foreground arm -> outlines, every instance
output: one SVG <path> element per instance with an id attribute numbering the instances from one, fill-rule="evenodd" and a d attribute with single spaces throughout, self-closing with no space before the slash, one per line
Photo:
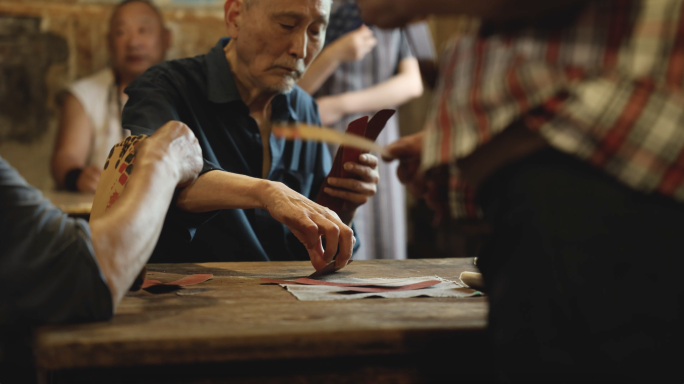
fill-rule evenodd
<path id="1" fill-rule="evenodd" d="M 409 57 L 400 61 L 397 75 L 386 81 L 363 90 L 359 91 L 324 97 L 317 99 L 321 116 L 322 124 L 327 125 L 337 122 L 345 115 L 357 113 L 363 113 L 375 111 L 390 107 L 401 105 L 422 94 L 423 88 L 418 62 L 415 58 Z"/>
<path id="2" fill-rule="evenodd" d="M 174 194 L 175 187 L 180 183 L 186 183 L 194 180 L 202 167 L 201 151 L 191 130 L 180 122 L 169 122 L 152 136 L 143 141 L 136 151 L 135 168 L 127 182 L 125 192 L 107 212 L 95 212 L 91 218 L 92 241 L 96 258 L 107 281 L 110 289 L 114 306 L 118 304 L 146 263 L 155 247 L 161 231 L 166 213 Z M 96 200 L 109 193 L 106 172 L 97 194 Z M 118 176 L 118 172 L 112 168 L 114 176 Z"/>
<path id="3" fill-rule="evenodd" d="M 412 21 L 431 14 L 459 14 L 481 18 L 487 21 L 506 21 L 522 19 L 532 19 L 551 12 L 559 11 L 578 4 L 587 3 L 587 0 L 486 0 L 482 1 L 460 0 L 356 0 L 365 20 L 382 28 L 391 28 L 402 27 Z"/>

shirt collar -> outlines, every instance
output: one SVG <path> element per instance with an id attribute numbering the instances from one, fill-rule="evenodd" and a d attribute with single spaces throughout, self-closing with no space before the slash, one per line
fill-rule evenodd
<path id="1" fill-rule="evenodd" d="M 220 39 L 216 45 L 211 49 L 207 55 L 208 97 L 209 101 L 219 104 L 229 103 L 236 101 L 242 101 L 233 76 L 231 67 L 225 56 L 224 48 L 230 40 L 229 36 Z M 272 99 L 272 121 L 297 121 L 295 112 L 291 107 L 290 94 L 279 94 Z"/>

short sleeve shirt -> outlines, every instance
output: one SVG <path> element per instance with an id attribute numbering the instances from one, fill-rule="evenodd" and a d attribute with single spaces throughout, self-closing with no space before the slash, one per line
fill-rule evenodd
<path id="1" fill-rule="evenodd" d="M 199 141 L 205 161 L 204 171 L 224 171 L 258 178 L 262 178 L 263 146 L 259 128 L 239 94 L 230 66 L 225 56 L 224 47 L 230 39 L 223 38 L 207 54 L 191 58 L 169 61 L 153 67 L 129 85 L 126 92 L 129 96 L 122 118 L 123 126 L 134 134 L 151 134 L 170 120 L 182 121 L 192 129 Z M 272 260 L 309 260 L 308 252 L 287 227 L 272 218 L 267 211 L 260 209 L 235 209 L 205 214 L 191 214 L 172 207 L 167 217 L 158 246 L 152 257 L 151 262 L 267 261 Z M 331 167 L 331 158 L 325 144 L 297 140 L 287 141 L 270 135 L 270 145 L 272 164 L 267 179 L 280 182 L 314 201 L 321 186 Z M 316 102 L 298 86 L 289 93 L 277 95 L 272 102 L 272 120 L 321 125 Z"/>

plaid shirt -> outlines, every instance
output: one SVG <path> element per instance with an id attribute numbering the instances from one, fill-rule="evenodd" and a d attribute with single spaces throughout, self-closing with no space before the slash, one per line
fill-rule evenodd
<path id="1" fill-rule="evenodd" d="M 531 28 L 511 34 L 487 37 L 463 36 L 452 41 L 442 62 L 442 80 L 436 92 L 436 100 L 428 118 L 422 168 L 427 170 L 448 163 L 450 170 L 450 204 L 452 217 L 459 218 L 480 216 L 471 191 L 460 179 L 456 160 L 466 157 L 516 121 L 522 120 L 531 129 L 538 131 L 552 147 L 575 156 L 600 168 L 631 188 L 648 193 L 656 192 L 684 202 L 684 0 L 611 0 L 594 2 L 581 12 L 576 21 L 568 27 L 544 30 Z"/>

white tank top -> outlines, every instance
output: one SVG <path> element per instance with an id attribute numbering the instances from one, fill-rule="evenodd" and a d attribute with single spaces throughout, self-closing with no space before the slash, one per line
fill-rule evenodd
<path id="1" fill-rule="evenodd" d="M 123 105 L 119 105 L 117 90 L 114 73 L 108 68 L 76 82 L 69 88 L 69 92 L 75 96 L 82 105 L 91 123 L 93 131 L 93 140 L 87 164 L 102 168 L 113 146 L 123 140 L 123 134 L 121 124 L 121 116 Z"/>

